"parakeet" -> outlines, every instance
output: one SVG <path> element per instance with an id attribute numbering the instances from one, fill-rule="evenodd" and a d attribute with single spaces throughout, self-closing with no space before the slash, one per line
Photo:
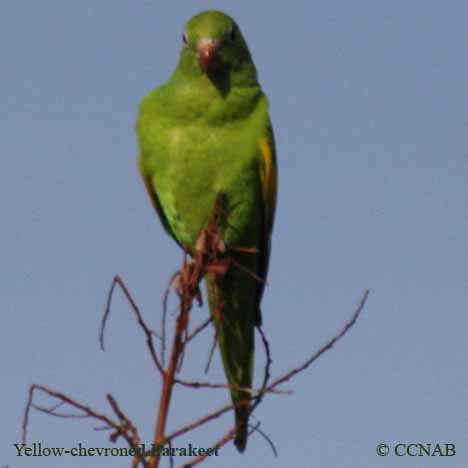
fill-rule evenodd
<path id="1" fill-rule="evenodd" d="M 254 349 L 254 328 L 261 323 L 260 304 L 267 275 L 277 190 L 277 168 L 273 131 L 268 112 L 268 102 L 258 82 L 256 68 L 239 27 L 231 17 L 219 11 L 204 11 L 192 17 L 185 25 L 178 64 L 167 82 L 150 92 L 141 102 L 136 127 L 139 150 L 139 169 L 153 205 L 165 229 L 184 250 L 193 249 L 200 233 L 210 218 L 217 195 L 222 194 L 226 204 L 227 220 L 222 239 L 227 247 L 255 249 L 254 253 L 233 249 L 228 252 L 234 262 L 222 280 L 215 281 L 207 275 L 205 279 L 209 305 L 216 331 L 217 341 L 228 383 L 233 386 L 252 388 Z M 240 453 L 246 448 L 249 407 L 245 405 L 234 410 L 237 430 L 234 442 Z M 231 396 L 234 403 L 251 398 L 249 393 L 231 387 Z"/>

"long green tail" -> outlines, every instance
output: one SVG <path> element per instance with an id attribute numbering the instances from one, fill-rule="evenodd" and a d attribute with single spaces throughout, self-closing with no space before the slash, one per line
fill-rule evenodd
<path id="1" fill-rule="evenodd" d="M 235 268 L 230 268 L 224 278 L 216 283 L 207 276 L 206 281 L 209 304 L 217 336 L 217 342 L 221 355 L 228 384 L 248 388 L 252 387 L 254 348 L 254 320 L 257 313 L 258 306 L 256 302 L 255 281 L 245 273 Z M 240 452 L 244 452 L 247 441 L 249 404 L 235 408 L 235 419 L 237 430 L 234 442 Z M 232 389 L 230 389 L 233 404 L 250 398 L 250 393 Z"/>

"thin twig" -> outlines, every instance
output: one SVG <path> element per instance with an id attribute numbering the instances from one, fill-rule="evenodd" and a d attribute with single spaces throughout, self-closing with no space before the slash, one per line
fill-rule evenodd
<path id="1" fill-rule="evenodd" d="M 261 387 L 259 388 L 245 387 L 233 384 L 214 383 L 203 381 L 191 381 L 183 380 L 176 378 L 173 382 L 183 386 L 196 389 L 204 388 L 215 389 L 224 389 L 235 390 L 247 393 L 254 394 L 260 394 L 265 392 L 265 388 Z M 273 389 L 265 393 L 285 394 L 291 394 L 294 393 L 290 390 L 283 390 Z"/>
<path id="2" fill-rule="evenodd" d="M 149 329 L 140 312 L 139 308 L 135 302 L 124 282 L 118 274 L 113 279 L 109 293 L 105 311 L 101 321 L 100 338 L 101 349 L 104 350 L 104 336 L 105 326 L 110 312 L 110 308 L 114 290 L 116 285 L 120 287 L 136 316 L 138 324 L 142 329 L 146 337 L 146 342 L 152 358 L 153 362 L 160 373 L 163 375 L 164 371 L 155 350 L 152 336 L 156 333 Z"/>
<path id="3" fill-rule="evenodd" d="M 257 281 L 263 284 L 267 284 L 267 282 L 262 278 L 243 265 L 239 262 L 230 257 L 231 262 L 240 270 L 250 276 Z"/>
<path id="4" fill-rule="evenodd" d="M 164 368 L 165 364 L 166 338 L 166 324 L 168 304 L 169 295 L 172 288 L 173 284 L 177 277 L 181 273 L 177 272 L 171 276 L 169 283 L 166 288 L 163 297 L 162 306 L 161 329 L 162 327 L 161 353 L 161 359 L 162 365 Z M 185 256 L 184 261 L 185 263 Z"/>
<path id="5" fill-rule="evenodd" d="M 170 468 L 173 468 L 174 466 L 174 458 L 172 454 L 172 444 L 169 440 L 168 444 L 169 448 L 169 462 Z"/>
<path id="6" fill-rule="evenodd" d="M 165 438 L 166 442 L 174 439 L 207 423 L 208 422 L 218 418 L 224 414 L 232 410 L 245 405 L 249 402 L 246 400 L 236 402 L 235 404 L 229 404 L 199 419 L 175 431 Z"/>
<path id="7" fill-rule="evenodd" d="M 208 374 L 209 370 L 217 343 L 217 334 L 216 329 L 213 338 L 212 345 L 211 345 L 207 361 L 204 370 L 205 374 Z"/>
<path id="8" fill-rule="evenodd" d="M 329 350 L 339 341 L 345 336 L 350 329 L 356 322 L 363 309 L 369 294 L 369 290 L 366 289 L 361 299 L 350 320 L 345 325 L 341 331 L 324 345 L 300 366 L 293 369 L 277 379 L 264 390 L 270 390 L 287 381 L 297 374 L 303 371 L 319 358 L 322 354 Z"/>
<path id="9" fill-rule="evenodd" d="M 251 431 L 249 431 L 249 437 L 252 433 L 256 432 L 262 436 L 266 441 L 269 445 L 275 457 L 277 457 L 278 453 L 275 445 L 269 436 L 263 431 L 259 428 L 260 424 L 260 422 L 258 422 L 254 427 L 253 425 Z"/>
<path id="10" fill-rule="evenodd" d="M 56 398 L 62 402 L 82 411 L 84 413 L 89 416 L 104 422 L 113 429 L 117 429 L 119 427 L 116 423 L 106 416 L 96 412 L 90 408 L 77 402 L 76 402 L 63 393 L 54 391 L 40 385 L 33 384 L 29 387 L 28 398 L 24 412 L 22 428 L 22 439 L 23 443 L 26 443 L 27 429 L 29 422 L 29 415 L 31 407 L 33 407 L 33 403 L 34 391 L 37 390 L 41 391 L 52 397 Z M 41 408 L 39 411 L 47 413 L 47 408 Z M 54 415 L 53 411 L 51 414 Z"/>
<path id="11" fill-rule="evenodd" d="M 184 345 L 186 345 L 201 332 L 205 329 L 212 320 L 212 319 L 213 318 L 209 317 L 191 332 L 187 337 L 184 342 Z"/>
<path id="12" fill-rule="evenodd" d="M 91 417 L 87 414 L 67 413 L 60 413 L 55 410 L 51 408 L 44 407 L 36 404 L 31 404 L 31 408 L 32 408 L 40 412 L 51 415 L 58 418 L 73 419 L 85 419 Z"/>
<path id="13" fill-rule="evenodd" d="M 259 395 L 256 399 L 250 408 L 249 413 L 251 415 L 256 408 L 261 402 L 265 393 L 266 388 L 270 378 L 270 369 L 272 364 L 272 360 L 271 355 L 269 343 L 263 330 L 261 326 L 256 326 L 261 336 L 262 341 L 264 348 L 266 357 L 266 361 L 264 371 L 264 376 L 261 388 L 262 389 Z"/>
<path id="14" fill-rule="evenodd" d="M 30 409 L 33 408 L 50 415 L 58 417 L 64 417 L 64 415 L 55 411 L 57 405 L 47 408 L 35 405 L 33 401 L 35 391 L 40 391 L 51 397 L 58 399 L 61 406 L 65 404 L 82 412 L 84 415 L 67 415 L 70 417 L 89 417 L 104 422 L 108 430 L 115 430 L 110 436 L 110 441 L 115 443 L 120 436 L 125 439 L 130 448 L 137 449 L 140 441 L 137 429 L 119 408 L 114 399 L 108 394 L 108 400 L 111 404 L 112 408 L 121 422 L 119 425 L 109 417 L 82 404 L 62 393 L 50 389 L 44 386 L 35 384 L 30 386 L 29 390 L 27 403 L 24 412 L 22 428 L 23 431 L 22 438 L 23 443 L 26 443 L 27 431 Z M 144 468 L 149 468 L 142 455 L 136 449 L 138 463 L 142 463 Z"/>
<path id="15" fill-rule="evenodd" d="M 213 445 L 211 447 L 212 450 L 215 451 L 217 450 L 233 439 L 236 432 L 236 428 L 235 427 L 230 430 L 217 442 Z M 202 462 L 208 456 L 208 452 L 203 455 L 200 455 L 182 466 L 182 468 L 190 468 L 195 466 Z"/>

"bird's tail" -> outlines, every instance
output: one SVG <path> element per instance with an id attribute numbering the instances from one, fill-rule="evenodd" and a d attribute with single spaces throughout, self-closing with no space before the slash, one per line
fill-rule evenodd
<path id="1" fill-rule="evenodd" d="M 246 294 L 239 286 L 245 279 L 236 271 L 230 270 L 226 278 L 219 283 L 208 277 L 206 279 L 209 304 L 215 328 L 217 342 L 220 352 L 228 384 L 232 386 L 230 390 L 232 400 L 234 404 L 251 398 L 250 392 L 241 391 L 238 387 L 251 388 L 252 384 L 254 348 L 254 323 L 257 305 L 252 298 L 253 294 Z M 235 422 L 237 427 L 234 442 L 237 448 L 242 453 L 245 449 L 247 441 L 249 408 L 248 402 L 244 405 L 239 405 L 235 410 Z"/>
<path id="2" fill-rule="evenodd" d="M 237 408 L 236 407 L 235 414 L 236 432 L 235 436 L 234 443 L 239 452 L 244 452 L 247 443 L 248 431 L 248 417 L 249 409 L 248 405 Z M 249 394 L 245 396 L 249 399 Z"/>

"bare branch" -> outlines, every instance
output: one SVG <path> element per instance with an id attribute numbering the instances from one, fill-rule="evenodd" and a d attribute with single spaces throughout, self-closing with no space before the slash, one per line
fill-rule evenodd
<path id="1" fill-rule="evenodd" d="M 169 297 L 171 288 L 174 288 L 174 283 L 177 277 L 181 273 L 177 272 L 172 275 L 166 288 L 163 296 L 162 307 L 161 326 L 162 332 L 161 349 L 160 354 L 161 352 L 161 358 L 162 366 L 165 366 L 166 337 L 166 324 L 168 304 Z M 185 253 L 184 255 L 184 259 L 183 263 L 185 263 Z"/>
<path id="2" fill-rule="evenodd" d="M 212 319 L 213 318 L 209 317 L 191 332 L 187 337 L 184 342 L 184 345 L 186 345 L 201 332 L 207 327 L 210 322 L 211 324 Z"/>
<path id="3" fill-rule="evenodd" d="M 204 370 L 205 374 L 208 374 L 209 370 L 212 360 L 216 347 L 217 343 L 217 335 L 216 330 L 213 336 L 212 345 L 211 345 L 208 357 Z"/>
<path id="4" fill-rule="evenodd" d="M 175 431 L 165 438 L 166 442 L 171 441 L 176 438 L 205 424 L 208 422 L 218 418 L 224 414 L 234 409 L 248 404 L 248 400 L 238 401 L 236 404 L 229 404 L 189 424 Z"/>
<path id="5" fill-rule="evenodd" d="M 259 428 L 260 424 L 260 422 L 259 422 L 253 426 L 252 427 L 251 431 L 249 431 L 249 437 L 252 433 L 256 432 L 262 436 L 267 442 L 272 450 L 273 453 L 276 458 L 278 455 L 278 451 L 277 453 L 276 447 L 270 437 L 268 437 L 266 433 Z"/>
<path id="6" fill-rule="evenodd" d="M 277 379 L 264 390 L 270 390 L 287 381 L 310 366 L 314 362 L 323 354 L 330 349 L 347 334 L 350 329 L 356 322 L 363 309 L 369 294 L 369 290 L 366 289 L 361 299 L 350 320 L 345 325 L 341 331 L 324 345 L 300 366 L 293 369 Z"/>
<path id="7" fill-rule="evenodd" d="M 31 408 L 32 408 L 38 411 L 55 417 L 69 419 L 85 419 L 91 417 L 87 414 L 69 413 L 60 413 L 53 409 L 54 408 L 49 408 L 45 407 L 35 404 L 31 404 Z"/>
<path id="8" fill-rule="evenodd" d="M 163 338 L 159 337 L 155 332 L 149 329 L 140 312 L 139 308 L 133 299 L 129 291 L 124 282 L 118 274 L 113 279 L 109 293 L 105 310 L 101 323 L 100 338 L 101 349 L 104 350 L 104 333 L 107 320 L 110 313 L 110 308 L 114 290 L 117 284 L 123 292 L 136 316 L 138 324 L 142 329 L 146 337 L 146 343 L 153 361 L 153 362 L 162 376 L 164 371 L 155 350 L 153 340 L 153 333 L 163 341 Z"/>
<path id="9" fill-rule="evenodd" d="M 52 397 L 57 399 L 61 402 L 81 411 L 88 416 L 106 423 L 110 427 L 116 430 L 120 428 L 116 423 L 106 416 L 93 410 L 90 408 L 75 401 L 63 393 L 51 390 L 43 386 L 34 384 L 30 386 L 28 400 L 25 409 L 23 421 L 23 435 L 22 439 L 24 443 L 26 442 L 27 428 L 30 409 L 33 404 L 34 391 L 38 390 Z M 51 412 L 44 408 L 41 407 L 41 411 L 54 415 L 53 408 Z"/>
<path id="10" fill-rule="evenodd" d="M 28 398 L 24 413 L 22 428 L 23 430 L 22 441 L 26 444 L 27 431 L 30 409 L 33 408 L 41 412 L 57 417 L 82 418 L 92 418 L 105 423 L 108 430 L 113 429 L 114 431 L 110 436 L 110 441 L 114 443 L 121 437 L 126 440 L 130 448 L 138 449 L 138 445 L 140 441 L 137 429 L 119 408 L 114 398 L 110 395 L 107 396 L 109 403 L 122 424 L 118 424 L 106 415 L 96 411 L 89 407 L 80 403 L 66 395 L 60 392 L 54 391 L 44 386 L 34 384 L 29 387 Z M 51 397 L 59 400 L 59 404 L 47 408 L 33 404 L 34 392 L 39 390 Z M 84 413 L 76 415 L 57 413 L 56 408 L 64 405 L 68 405 Z M 139 452 L 139 450 L 134 450 L 139 463 L 132 465 L 136 467 L 141 462 L 144 468 L 149 468 L 144 458 Z"/>
<path id="11" fill-rule="evenodd" d="M 270 378 L 270 370 L 272 361 L 269 343 L 263 330 L 261 326 L 256 326 L 261 336 L 262 342 L 263 343 L 266 357 L 266 361 L 264 371 L 264 376 L 260 393 L 250 408 L 249 414 L 252 414 L 261 402 L 263 398 L 263 396 L 266 392 L 266 388 Z"/>
<path id="12" fill-rule="evenodd" d="M 213 451 L 217 450 L 233 439 L 236 431 L 235 427 L 230 430 L 217 442 L 210 447 L 214 450 Z M 210 456 L 206 453 L 195 458 L 182 466 L 182 468 L 190 468 L 197 465 L 206 459 L 207 456 Z"/>
<path id="13" fill-rule="evenodd" d="M 213 319 L 209 317 L 188 334 L 189 314 L 195 301 L 201 304 L 200 284 L 203 278 L 208 275 L 216 281 L 224 276 L 230 265 L 243 271 L 258 281 L 265 281 L 228 255 L 223 239 L 219 236 L 217 214 L 223 211 L 221 193 L 216 200 L 211 217 L 206 226 L 201 232 L 194 249 L 184 252 L 183 268 L 172 277 L 163 299 L 162 337 L 148 327 L 123 280 L 118 275 L 114 277 L 108 294 L 106 306 L 101 322 L 100 333 L 100 346 L 104 351 L 104 334 L 109 315 L 115 287 L 119 286 L 128 301 L 140 327 L 143 331 L 146 338 L 146 343 L 154 364 L 162 378 L 162 389 L 157 414 L 153 443 L 162 447 L 168 445 L 171 449 L 173 440 L 240 407 L 249 406 L 249 416 L 254 413 L 267 393 L 284 394 L 292 392 L 277 388 L 305 370 L 346 335 L 357 320 L 363 309 L 370 291 L 365 291 L 351 318 L 338 333 L 322 346 L 300 365 L 288 371 L 271 382 L 271 371 L 272 361 L 270 345 L 261 326 L 257 326 L 264 348 L 266 358 L 261 388 L 247 388 L 235 385 L 197 381 L 187 381 L 174 377 L 181 366 L 186 345 L 203 331 Z M 142 454 L 139 449 L 140 439 L 137 428 L 125 414 L 112 396 L 107 393 L 106 398 L 118 422 L 109 417 L 86 406 L 61 393 L 40 385 L 32 385 L 29 390 L 22 426 L 24 443 L 26 439 L 31 408 L 49 415 L 62 418 L 91 418 L 105 424 L 96 430 L 111 431 L 109 438 L 114 444 L 119 438 L 123 438 L 136 454 L 132 461 L 132 468 L 137 468 L 140 464 L 145 468 L 158 468 L 161 460 L 161 455 Z M 169 436 L 165 433 L 173 388 L 176 383 L 189 388 L 234 389 L 250 394 L 245 400 L 226 405 L 174 431 Z M 176 319 L 169 361 L 165 367 L 167 302 L 170 289 L 175 290 L 179 298 L 179 309 Z M 59 402 L 49 407 L 35 404 L 33 400 L 35 391 L 40 391 Z M 212 450 L 217 450 L 233 439 L 237 429 L 234 425 L 225 435 L 212 445 Z M 276 457 L 277 453 L 274 443 L 264 432 L 259 429 L 260 423 L 249 427 L 249 435 L 257 431 L 268 443 Z M 193 467 L 204 461 L 208 453 L 195 458 L 184 464 L 185 468 Z M 230 246 L 229 250 L 249 253 L 258 253 L 256 248 Z M 153 336 L 157 336 L 161 341 L 161 360 L 155 350 Z M 64 404 L 79 412 L 78 413 L 57 411 Z M 215 319 L 222 309 L 222 303 L 213 313 Z M 170 450 L 169 466 L 173 468 L 174 460 Z M 210 361 L 217 341 L 215 333 L 214 342 L 210 354 Z"/>
<path id="14" fill-rule="evenodd" d="M 273 393 L 278 394 L 290 394 L 294 393 L 290 390 L 285 390 L 273 389 L 266 391 L 264 387 L 257 388 L 238 386 L 240 385 L 228 384 L 214 383 L 203 381 L 191 381 L 183 380 L 176 378 L 173 382 L 183 386 L 196 389 L 204 388 L 215 389 L 231 389 L 253 394 Z"/>

